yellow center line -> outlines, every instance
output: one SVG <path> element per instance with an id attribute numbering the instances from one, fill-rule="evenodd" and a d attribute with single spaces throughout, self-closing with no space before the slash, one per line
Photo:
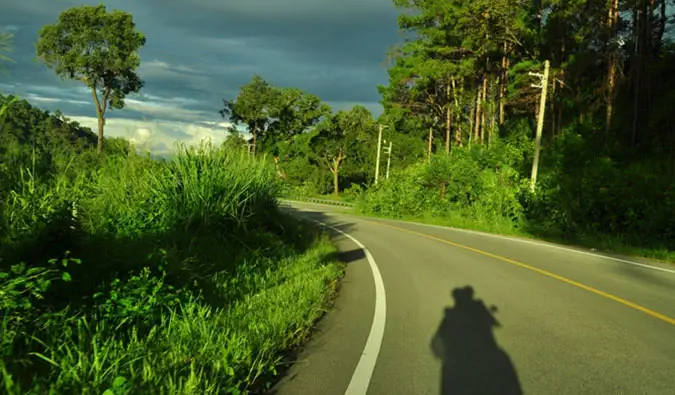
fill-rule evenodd
<path id="1" fill-rule="evenodd" d="M 675 326 L 675 318 L 670 317 L 635 303 L 629 301 L 612 294 L 600 290 L 556 274 L 524 263 L 498 255 L 460 244 L 419 232 L 400 227 L 369 220 L 363 220 L 381 226 L 402 231 L 446 244 L 505 262 L 549 277 L 609 299 L 663 321 Z"/>

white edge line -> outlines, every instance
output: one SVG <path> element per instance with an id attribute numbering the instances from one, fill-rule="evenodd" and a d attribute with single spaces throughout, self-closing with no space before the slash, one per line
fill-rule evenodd
<path id="1" fill-rule="evenodd" d="M 386 296 L 384 283 L 377 265 L 371 253 L 362 243 L 352 236 L 334 227 L 318 221 L 314 221 L 321 225 L 333 230 L 348 238 L 363 250 L 369 263 L 373 276 L 375 288 L 375 308 L 371 328 L 365 346 L 347 389 L 344 395 L 366 395 L 377 360 L 381 346 L 384 334 L 386 319 Z"/>
<path id="2" fill-rule="evenodd" d="M 393 222 L 403 224 L 412 224 L 424 227 L 428 227 L 455 231 L 480 235 L 507 240 L 528 244 L 551 248 L 580 254 L 614 261 L 639 267 L 668 273 L 675 274 L 675 270 L 628 260 L 594 253 L 557 245 L 552 243 L 538 241 L 506 236 L 471 230 L 439 225 L 428 224 L 412 221 L 406 221 L 373 217 L 372 219 L 387 222 Z M 308 203 L 299 201 L 295 203 L 319 205 L 329 207 L 334 207 L 332 206 L 315 203 Z"/>

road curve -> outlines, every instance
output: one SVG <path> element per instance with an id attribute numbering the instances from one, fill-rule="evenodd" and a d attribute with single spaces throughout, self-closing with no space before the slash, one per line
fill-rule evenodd
<path id="1" fill-rule="evenodd" d="M 351 216 L 323 206 L 293 203 L 289 210 L 333 227 L 334 239 L 348 268 L 334 307 L 319 324 L 313 336 L 290 369 L 270 393 L 281 395 L 299 394 L 344 395 L 349 387 L 352 395 L 497 394 L 675 394 L 675 266 L 640 263 L 580 252 L 545 244 L 445 228 Z M 378 297 L 387 304 L 378 313 Z M 376 362 L 369 367 L 368 358 Z"/>

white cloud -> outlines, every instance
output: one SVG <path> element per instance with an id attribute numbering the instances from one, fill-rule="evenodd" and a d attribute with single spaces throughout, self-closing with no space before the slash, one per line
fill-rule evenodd
<path id="1" fill-rule="evenodd" d="M 155 80 L 162 79 L 187 78 L 186 74 L 190 74 L 188 78 L 205 81 L 208 79 L 204 76 L 196 75 L 198 72 L 195 68 L 182 64 L 170 64 L 164 61 L 154 59 L 154 60 L 142 62 L 138 70 L 138 72 L 142 79 L 151 79 Z"/>
<path id="2" fill-rule="evenodd" d="M 60 98 L 48 97 L 37 95 L 32 93 L 28 93 L 25 98 L 30 101 L 40 102 L 41 103 L 65 103 L 77 105 L 92 105 L 92 103 L 87 101 L 81 100 L 66 99 Z"/>
<path id="3" fill-rule="evenodd" d="M 221 144 L 227 136 L 225 128 L 231 124 L 224 122 L 202 122 L 198 124 L 186 122 L 162 121 L 157 120 L 151 121 L 136 120 L 125 118 L 111 118 L 106 120 L 105 135 L 112 137 L 123 137 L 130 141 L 138 148 L 144 150 L 149 150 L 154 154 L 166 154 L 174 147 L 175 143 L 184 143 L 188 145 L 196 145 L 203 141 L 209 140 L 215 144 Z M 82 125 L 96 130 L 98 120 L 94 117 L 68 117 Z"/>
<path id="4" fill-rule="evenodd" d="M 138 112 L 144 115 L 155 117 L 170 116 L 174 118 L 178 118 L 188 120 L 197 120 L 203 117 L 199 112 L 185 109 L 173 103 L 173 100 L 166 100 L 155 102 L 150 102 L 127 98 L 125 101 L 125 108 Z"/>

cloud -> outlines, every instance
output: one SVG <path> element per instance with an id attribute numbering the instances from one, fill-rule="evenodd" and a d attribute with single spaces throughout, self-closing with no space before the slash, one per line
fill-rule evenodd
<path id="1" fill-rule="evenodd" d="M 144 121 L 122 118 L 113 118 L 106 121 L 105 130 L 106 135 L 112 137 L 123 137 L 133 143 L 138 149 L 147 150 L 159 155 L 168 154 L 173 148 L 176 143 L 183 143 L 189 145 L 196 145 L 202 142 L 210 141 L 215 144 L 221 144 L 227 137 L 227 129 L 231 124 L 227 122 L 208 122 L 194 123 L 158 120 Z M 97 125 L 97 118 L 84 116 L 68 117 L 84 126 L 96 131 Z"/>
<path id="2" fill-rule="evenodd" d="M 159 135 L 178 127 L 186 131 L 191 124 L 196 129 L 181 138 L 192 139 L 207 122 L 221 122 L 218 112 L 224 98 L 234 98 L 241 86 L 257 73 L 276 86 L 296 87 L 317 95 L 338 111 L 361 103 L 377 116 L 382 112 L 376 85 L 387 83 L 384 61 L 387 49 L 400 40 L 396 25 L 397 11 L 390 0 L 254 0 L 161 0 L 148 0 L 133 2 L 126 0 L 108 0 L 105 5 L 110 9 L 122 9 L 133 14 L 138 29 L 146 35 L 147 43 L 141 52 L 142 64 L 138 72 L 146 84 L 140 94 L 130 96 L 124 110 L 111 112 L 108 124 L 121 123 L 134 130 L 146 127 L 148 122 L 162 122 L 162 127 L 148 127 L 152 137 L 171 147 L 174 143 Z M 75 117 L 94 117 L 95 113 L 90 93 L 83 84 L 59 79 L 52 71 L 34 62 L 37 33 L 43 25 L 56 21 L 60 12 L 71 6 L 92 3 L 87 0 L 23 0 L 0 3 L 0 30 L 11 31 L 15 36 L 14 64 L 5 65 L 10 77 L 0 74 L 0 91 L 21 95 L 40 107 L 51 110 L 59 109 L 65 114 Z"/>

